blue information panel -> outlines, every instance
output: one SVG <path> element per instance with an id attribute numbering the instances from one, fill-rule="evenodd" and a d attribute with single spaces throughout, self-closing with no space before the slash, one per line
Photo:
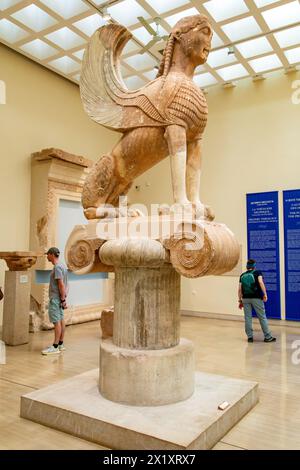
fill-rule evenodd
<path id="1" fill-rule="evenodd" d="M 300 190 L 291 190 L 289 191 L 283 191 L 284 221 L 285 267 L 285 291 L 286 319 L 289 320 L 300 321 Z"/>
<path id="2" fill-rule="evenodd" d="M 262 271 L 268 295 L 268 301 L 265 305 L 266 309 L 266 313 L 269 318 L 281 319 L 280 296 L 280 275 L 279 252 L 279 238 L 278 203 L 278 192 L 265 192 L 263 193 L 247 194 L 247 228 L 248 258 L 256 259 L 257 265 L 257 269 Z"/>

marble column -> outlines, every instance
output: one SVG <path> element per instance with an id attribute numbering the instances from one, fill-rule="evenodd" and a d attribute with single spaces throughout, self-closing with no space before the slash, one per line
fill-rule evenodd
<path id="1" fill-rule="evenodd" d="M 115 267 L 115 299 L 113 337 L 102 341 L 100 347 L 100 365 L 99 390 L 104 397 L 110 400 L 131 405 L 149 406 L 173 403 L 189 398 L 194 392 L 194 354 L 192 342 L 180 338 L 180 276 L 169 262 L 168 251 L 157 241 L 148 239 L 140 240 L 127 240 L 108 241 L 99 249 L 99 256 L 102 262 Z"/>

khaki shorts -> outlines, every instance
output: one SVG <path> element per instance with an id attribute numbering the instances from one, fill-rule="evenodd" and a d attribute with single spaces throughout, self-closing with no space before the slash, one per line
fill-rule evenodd
<path id="1" fill-rule="evenodd" d="M 53 298 L 49 300 L 48 314 L 49 318 L 49 320 L 54 324 L 64 319 L 64 311 L 61 307 L 61 303 L 60 299 Z"/>

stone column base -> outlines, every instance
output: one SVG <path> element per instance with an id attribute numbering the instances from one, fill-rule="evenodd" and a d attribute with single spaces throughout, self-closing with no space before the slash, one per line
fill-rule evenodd
<path id="1" fill-rule="evenodd" d="M 194 351 L 193 342 L 181 338 L 179 345 L 171 348 L 159 350 L 134 350 L 121 348 L 114 345 L 110 339 L 105 339 L 100 346 L 100 361 L 99 390 L 103 397 L 114 402 L 139 406 L 150 406 L 171 404 L 188 399 L 194 393 Z"/>
<path id="2" fill-rule="evenodd" d="M 125 405 L 106 400 L 99 392 L 98 383 L 99 369 L 94 370 L 63 380 L 39 390 L 35 390 L 21 397 L 21 417 L 99 444 L 110 449 L 127 450 L 176 450 L 180 452 L 184 450 L 202 450 L 211 448 L 258 402 L 258 387 L 257 383 L 211 374 L 195 372 L 195 391 L 192 397 L 184 401 L 164 406 L 142 407 Z M 223 410 L 219 409 L 219 405 L 225 401 L 230 405 Z"/>

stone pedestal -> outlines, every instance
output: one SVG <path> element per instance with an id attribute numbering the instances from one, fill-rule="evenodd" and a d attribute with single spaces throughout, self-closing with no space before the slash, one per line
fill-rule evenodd
<path id="1" fill-rule="evenodd" d="M 193 343 L 183 338 L 179 344 L 171 348 L 156 350 L 141 350 L 121 348 L 113 344 L 111 340 L 107 339 L 100 344 L 100 372 L 99 389 L 104 398 L 120 403 L 138 406 L 155 406 L 175 403 L 189 398 L 194 393 L 194 350 Z"/>
<path id="2" fill-rule="evenodd" d="M 29 333 L 29 315 L 30 303 L 31 273 L 27 270 L 36 263 L 37 258 L 40 254 L 29 252 L 0 252 L 0 258 L 5 259 L 10 271 L 5 271 L 5 281 L 4 302 L 3 317 L 2 340 L 8 345 L 14 346 L 22 344 L 28 343 Z"/>
<path id="3" fill-rule="evenodd" d="M 21 397 L 21 417 L 100 444 L 111 449 L 123 450 L 203 450 L 212 448 L 258 401 L 258 383 L 235 379 L 218 375 L 196 372 L 195 377 L 195 393 L 185 401 L 167 405 L 140 407 L 117 403 L 106 399 L 99 393 L 98 386 L 99 370 L 95 369 L 59 382 L 42 389 L 33 391 Z M 230 405 L 223 411 L 217 408 L 226 400 Z M 143 361 L 139 365 L 143 369 Z M 169 370 L 170 376 L 173 370 Z"/>
<path id="4" fill-rule="evenodd" d="M 76 227 L 70 237 L 66 257 L 69 267 L 79 274 L 105 269 L 115 271 L 115 300 L 112 332 L 111 317 L 113 312 L 107 312 L 107 318 L 103 317 L 102 326 L 104 333 L 100 346 L 100 369 L 96 369 L 22 397 L 20 416 L 114 449 L 159 449 L 163 450 L 190 449 L 209 449 L 229 431 L 258 401 L 258 385 L 254 383 L 194 371 L 193 346 L 191 342 L 180 337 L 179 313 L 180 301 L 180 276 L 195 277 L 224 273 L 231 270 L 238 261 L 239 248 L 234 236 L 226 226 L 196 219 L 190 226 L 184 221 L 178 223 L 175 231 L 167 237 L 151 238 L 102 238 L 100 233 L 113 233 L 113 230 L 102 230 L 101 224 L 108 229 L 121 226 L 124 220 L 106 219 L 98 224 Z M 140 218 L 140 223 L 147 225 L 153 221 L 148 218 Z M 128 230 L 135 221 L 131 219 L 126 222 Z M 225 409 L 219 406 L 225 402 L 229 402 Z M 109 328 L 104 327 L 109 318 Z"/>
<path id="5" fill-rule="evenodd" d="M 5 293 L 3 315 L 3 323 L 2 340 L 8 345 L 13 346 L 28 343 L 29 333 L 29 319 L 30 297 L 30 281 L 31 277 L 29 272 L 19 271 L 6 271 L 5 276 Z"/>
<path id="6" fill-rule="evenodd" d="M 149 406 L 169 404 L 188 399 L 194 392 L 194 356 L 192 343 L 186 340 L 180 342 L 180 276 L 169 262 L 167 250 L 157 241 L 148 239 L 134 240 L 110 240 L 99 249 L 99 257 L 103 263 L 115 266 L 115 296 L 113 340 L 102 341 L 100 348 L 100 365 L 99 390 L 104 397 L 115 402 L 138 406 Z"/>

